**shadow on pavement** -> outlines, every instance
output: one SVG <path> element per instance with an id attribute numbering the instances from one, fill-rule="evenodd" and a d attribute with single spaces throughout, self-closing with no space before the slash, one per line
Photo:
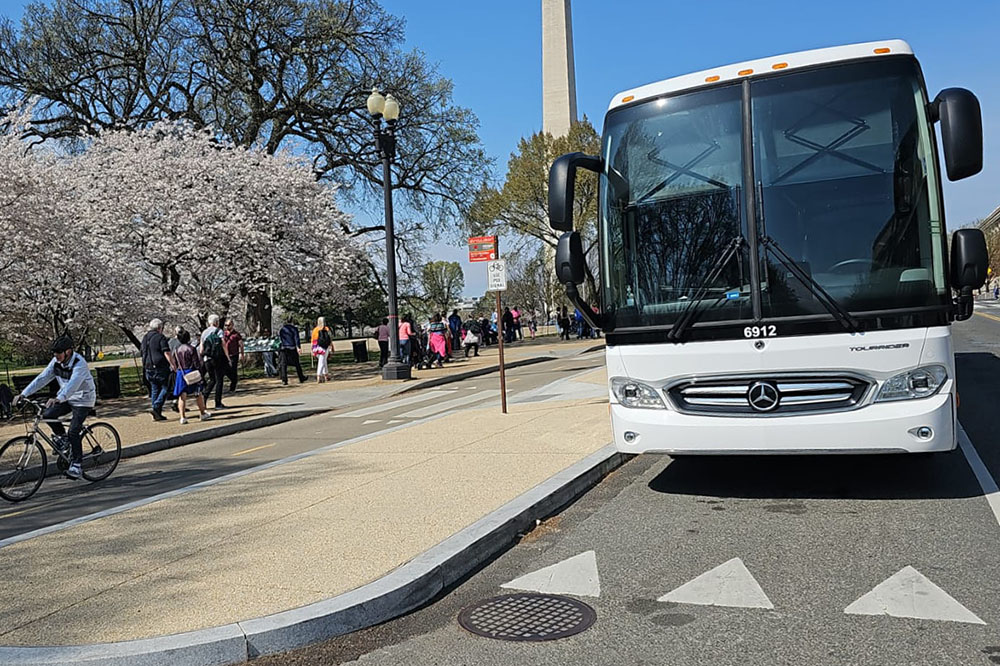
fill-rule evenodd
<path id="1" fill-rule="evenodd" d="M 709 456 L 676 458 L 647 485 L 655 492 L 731 498 L 766 499 L 873 499 L 896 500 L 963 498 L 982 496 L 982 491 L 960 450 L 948 453 L 920 456 L 899 454 L 875 455 L 791 456 Z"/>

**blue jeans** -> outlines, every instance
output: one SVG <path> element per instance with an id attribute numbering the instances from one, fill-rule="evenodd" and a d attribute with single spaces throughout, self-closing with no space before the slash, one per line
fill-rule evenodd
<path id="1" fill-rule="evenodd" d="M 410 361 L 410 343 L 412 342 L 409 339 L 405 340 L 401 340 L 399 343 L 399 350 L 401 361 L 404 365 L 409 365 Z"/>
<path id="2" fill-rule="evenodd" d="M 150 397 L 152 409 L 157 411 L 161 410 L 166 400 L 168 392 L 168 383 L 173 374 L 168 372 L 161 372 L 157 370 L 147 370 L 145 374 L 150 384 Z"/>

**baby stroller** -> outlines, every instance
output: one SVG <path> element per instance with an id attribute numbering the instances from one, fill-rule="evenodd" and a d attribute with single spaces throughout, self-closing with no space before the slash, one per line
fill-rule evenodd
<path id="1" fill-rule="evenodd" d="M 410 365 L 418 370 L 431 368 L 430 357 L 428 351 L 428 334 L 425 329 L 415 333 L 410 339 Z"/>

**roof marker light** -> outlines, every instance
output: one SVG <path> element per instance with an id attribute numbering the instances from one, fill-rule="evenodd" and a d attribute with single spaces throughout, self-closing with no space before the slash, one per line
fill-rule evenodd
<path id="1" fill-rule="evenodd" d="M 883 54 L 890 53 L 890 49 L 888 48 L 882 47 L 884 48 L 878 48 L 874 49 L 874 53 L 877 54 Z"/>
<path id="2" fill-rule="evenodd" d="M 780 62 L 782 63 L 777 63 L 773 65 L 772 64 L 772 69 L 777 70 L 783 69 L 788 67 L 788 63 L 784 62 Z"/>
<path id="3" fill-rule="evenodd" d="M 743 70 L 740 70 L 738 73 L 739 76 L 743 76 L 752 74 L 753 73 L 753 69 L 747 69 Z"/>
<path id="4" fill-rule="evenodd" d="M 708 83 L 715 82 L 719 80 L 720 80 L 720 76 L 718 75 L 712 75 L 714 76 L 709 76 L 705 78 L 705 82 L 710 82 Z"/>
<path id="5" fill-rule="evenodd" d="M 622 103 L 627 103 L 635 99 L 634 95 L 629 95 L 622 98 Z"/>

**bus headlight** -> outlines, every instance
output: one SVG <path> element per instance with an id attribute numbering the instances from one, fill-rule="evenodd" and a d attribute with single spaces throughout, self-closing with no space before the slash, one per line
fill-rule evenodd
<path id="1" fill-rule="evenodd" d="M 619 402 L 624 406 L 633 408 L 666 409 L 665 404 L 656 389 L 641 382 L 626 378 L 612 378 L 611 383 L 612 391 Z"/>
<path id="2" fill-rule="evenodd" d="M 875 402 L 893 401 L 927 397 L 936 394 L 948 377 L 945 366 L 935 365 L 921 367 L 893 376 L 882 385 Z"/>

